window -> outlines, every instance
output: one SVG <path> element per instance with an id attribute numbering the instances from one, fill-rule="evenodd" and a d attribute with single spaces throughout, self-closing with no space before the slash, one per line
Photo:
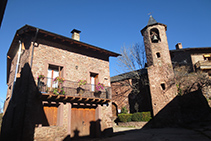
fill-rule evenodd
<path id="1" fill-rule="evenodd" d="M 90 73 L 91 89 L 91 91 L 95 91 L 95 87 L 98 82 L 99 82 L 98 79 L 98 74 L 94 73 Z"/>
<path id="2" fill-rule="evenodd" d="M 50 88 L 57 88 L 58 87 L 58 83 L 53 83 L 53 79 L 59 76 L 62 76 L 63 68 L 64 67 L 52 65 L 49 65 L 48 69 L 47 80 L 47 87 Z"/>
<path id="3" fill-rule="evenodd" d="M 165 83 L 161 83 L 161 89 L 164 91 L 166 88 Z"/>
<path id="4" fill-rule="evenodd" d="M 205 61 L 211 61 L 211 55 L 207 54 L 208 55 L 203 55 Z"/>
<path id="5" fill-rule="evenodd" d="M 157 52 L 156 55 L 157 58 L 160 58 L 161 56 L 159 52 Z"/>

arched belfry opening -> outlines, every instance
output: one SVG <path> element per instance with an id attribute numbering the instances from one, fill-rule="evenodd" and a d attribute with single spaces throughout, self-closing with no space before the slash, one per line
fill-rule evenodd
<path id="1" fill-rule="evenodd" d="M 150 38 L 152 43 L 157 43 L 161 41 L 159 31 L 157 28 L 152 28 L 150 31 Z"/>

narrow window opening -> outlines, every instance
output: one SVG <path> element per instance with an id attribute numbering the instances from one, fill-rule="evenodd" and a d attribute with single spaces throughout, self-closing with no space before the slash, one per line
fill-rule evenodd
<path id="1" fill-rule="evenodd" d="M 161 56 L 159 52 L 157 52 L 156 55 L 157 58 L 160 58 Z"/>
<path id="2" fill-rule="evenodd" d="M 205 61 L 211 61 L 211 55 L 209 54 L 207 55 L 203 55 Z"/>
<path id="3" fill-rule="evenodd" d="M 98 82 L 99 82 L 98 79 L 98 74 L 96 73 L 91 73 L 90 71 L 90 77 L 91 87 L 91 91 L 95 91 L 95 87 Z"/>
<path id="4" fill-rule="evenodd" d="M 161 83 L 161 89 L 164 90 L 166 89 L 165 83 Z"/>

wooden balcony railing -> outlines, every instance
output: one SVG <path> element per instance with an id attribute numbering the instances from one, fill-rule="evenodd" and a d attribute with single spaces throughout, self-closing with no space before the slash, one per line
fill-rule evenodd
<path id="1" fill-rule="evenodd" d="M 104 88 L 98 91 L 97 92 L 96 85 L 89 84 L 81 85 L 80 87 L 78 82 L 77 82 L 66 80 L 61 84 L 57 83 L 54 82 L 53 79 L 45 77 L 46 78 L 40 79 L 38 79 L 38 88 L 41 93 L 50 94 L 60 95 L 75 96 L 86 97 L 90 97 L 95 98 L 93 97 L 107 99 L 111 99 L 111 87 L 104 86 Z"/>

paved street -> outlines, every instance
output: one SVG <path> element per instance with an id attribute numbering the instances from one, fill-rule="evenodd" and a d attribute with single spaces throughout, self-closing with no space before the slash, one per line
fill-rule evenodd
<path id="1" fill-rule="evenodd" d="M 210 128 L 199 130 L 192 129 L 176 128 L 158 128 L 156 129 L 137 129 L 129 131 L 117 132 L 111 137 L 109 137 L 99 140 L 106 141 L 127 141 L 131 140 L 138 141 L 179 141 L 210 141 L 211 139 L 211 132 Z M 126 130 L 126 128 L 122 128 L 123 131 L 124 130 Z M 122 129 L 115 129 L 116 130 L 121 130 Z"/>

